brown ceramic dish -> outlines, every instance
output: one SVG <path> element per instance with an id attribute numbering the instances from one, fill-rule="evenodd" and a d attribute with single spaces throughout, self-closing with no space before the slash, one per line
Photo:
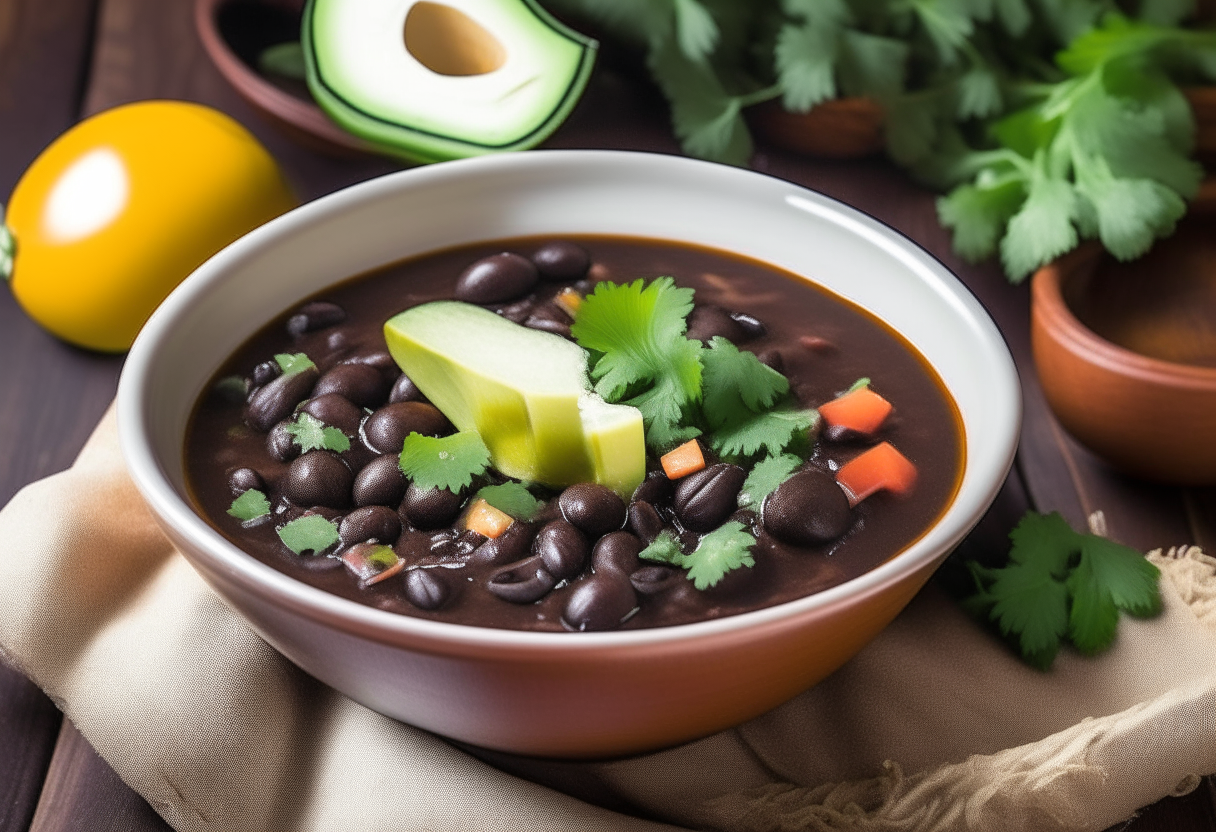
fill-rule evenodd
<path id="1" fill-rule="evenodd" d="M 1147 256 L 1129 263 L 1116 263 L 1095 245 L 1076 251 L 1034 275 L 1032 301 L 1032 343 L 1036 365 L 1048 402 L 1064 427 L 1087 447 L 1122 470 L 1154 480 L 1193 485 L 1216 483 L 1216 300 L 1216 244 L 1208 231 L 1216 213 L 1216 182 L 1208 182 L 1173 238 L 1159 242 Z"/>
<path id="2" fill-rule="evenodd" d="M 337 126 L 312 100 L 303 82 L 273 83 L 254 69 L 258 54 L 267 47 L 299 38 L 299 23 L 303 0 L 195 0 L 195 24 L 206 52 L 225 79 L 248 103 L 274 124 L 301 143 L 321 152 L 339 155 L 376 154 L 374 148 Z"/>

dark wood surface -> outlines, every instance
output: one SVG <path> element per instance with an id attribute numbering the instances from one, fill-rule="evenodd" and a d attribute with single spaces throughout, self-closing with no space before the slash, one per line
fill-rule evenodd
<path id="1" fill-rule="evenodd" d="M 329 158 L 297 144 L 258 117 L 225 83 L 205 57 L 193 29 L 191 0 L 0 0 L 0 199 L 9 193 L 23 169 L 47 143 L 81 117 L 121 103 L 155 97 L 198 101 L 227 112 L 251 129 L 280 161 L 301 198 L 306 200 L 396 168 L 381 159 Z M 1181 489 L 1143 484 L 1115 474 L 1067 437 L 1048 412 L 1030 362 L 1027 288 L 1008 286 L 993 264 L 976 267 L 959 262 L 950 252 L 948 236 L 936 224 L 932 198 L 882 160 L 843 163 L 799 158 L 761 146 L 753 162 L 754 168 L 816 189 L 860 207 L 907 234 L 945 262 L 976 292 L 1005 334 L 1022 373 L 1026 418 L 1017 464 L 1001 497 L 967 544 L 977 551 L 1001 547 L 1011 525 L 1027 507 L 1058 511 L 1079 528 L 1093 510 L 1104 511 L 1111 536 L 1141 550 L 1192 542 L 1216 551 L 1216 489 Z M 67 830 L 159 830 L 167 826 L 141 798 L 124 785 L 52 703 L 16 670 L 0 666 L 0 832 Z M 29 322 L 6 291 L 0 294 L 0 504 L 26 483 L 68 466 L 113 395 L 123 359 L 88 353 L 63 345 Z M 583 103 L 547 145 L 553 147 L 602 147 L 675 152 L 660 101 L 642 79 L 607 56 L 597 70 Z M 1132 832 L 1193 832 L 1216 829 L 1216 784 L 1210 777 L 1190 796 L 1165 799 L 1116 829 Z"/>

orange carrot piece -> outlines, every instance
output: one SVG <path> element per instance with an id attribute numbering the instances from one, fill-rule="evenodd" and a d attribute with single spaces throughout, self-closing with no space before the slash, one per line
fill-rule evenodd
<path id="1" fill-rule="evenodd" d="M 665 473 L 670 480 L 678 479 L 701 470 L 705 468 L 705 460 L 698 441 L 693 439 L 662 456 L 660 462 Z"/>
<path id="2" fill-rule="evenodd" d="M 873 434 L 879 429 L 893 408 L 889 402 L 865 385 L 817 408 L 821 416 L 829 426 L 839 426 L 864 434 Z"/>
<path id="3" fill-rule="evenodd" d="M 908 493 L 914 485 L 918 474 L 916 466 L 888 442 L 883 442 L 867 450 L 844 465 L 836 473 L 836 480 L 844 488 L 850 504 L 854 506 L 879 490 L 885 490 L 898 494 Z"/>
<path id="4" fill-rule="evenodd" d="M 494 507 L 484 500 L 479 498 L 470 508 L 465 519 L 465 527 L 479 533 L 488 538 L 496 538 L 504 532 L 514 521 L 509 515 Z"/>
<path id="5" fill-rule="evenodd" d="M 558 293 L 553 299 L 554 303 L 569 315 L 572 319 L 577 318 L 577 314 L 584 298 L 577 291 L 568 287 Z"/>

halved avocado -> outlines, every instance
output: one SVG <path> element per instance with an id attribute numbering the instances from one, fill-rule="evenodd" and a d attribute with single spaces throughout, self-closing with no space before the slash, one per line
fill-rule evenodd
<path id="1" fill-rule="evenodd" d="M 543 140 L 562 122 L 582 94 L 593 64 L 597 43 L 563 26 L 532 0 L 309 0 L 304 12 L 302 34 L 308 85 L 318 104 L 342 127 L 391 154 L 417 161 L 436 161 L 531 147 Z"/>

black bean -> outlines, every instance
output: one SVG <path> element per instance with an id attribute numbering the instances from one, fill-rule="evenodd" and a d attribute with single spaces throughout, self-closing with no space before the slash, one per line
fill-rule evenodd
<path id="1" fill-rule="evenodd" d="M 630 574 L 630 581 L 635 590 L 644 595 L 651 595 L 659 593 L 667 589 L 683 578 L 683 572 L 673 567 L 662 565 L 646 565 Z"/>
<path id="2" fill-rule="evenodd" d="M 776 349 L 768 349 L 757 354 L 757 359 L 763 364 L 779 372 L 784 372 L 784 360 L 781 352 Z"/>
<path id="3" fill-rule="evenodd" d="M 640 567 L 638 554 L 643 548 L 642 542 L 637 536 L 625 531 L 617 531 L 602 537 L 594 546 L 592 552 L 592 562 L 594 570 L 598 572 L 613 570 L 628 575 Z"/>
<path id="4" fill-rule="evenodd" d="M 675 484 L 674 507 L 683 525 L 693 531 L 708 532 L 723 522 L 737 508 L 737 496 L 747 474 L 741 467 L 724 463 L 718 463 L 682 478 Z"/>
<path id="5" fill-rule="evenodd" d="M 665 524 L 662 518 L 650 503 L 643 501 L 635 501 L 630 505 L 627 515 L 627 526 L 647 545 L 653 541 L 663 529 Z"/>
<path id="6" fill-rule="evenodd" d="M 592 483 L 581 483 L 567 487 L 561 494 L 558 500 L 558 504 L 564 518 L 584 532 L 594 538 L 619 529 L 623 526 L 626 518 L 626 506 L 622 499 L 614 492 L 605 486 Z"/>
<path id="7" fill-rule="evenodd" d="M 603 631 L 617 628 L 638 604 L 636 594 L 628 578 L 620 573 L 607 572 L 596 574 L 577 584 L 570 593 L 562 617 L 566 626 L 577 631 Z"/>
<path id="8" fill-rule="evenodd" d="M 763 525 L 768 532 L 783 542 L 801 545 L 813 545 L 833 540 L 846 532 L 853 522 L 847 497 L 831 476 L 816 469 L 807 469 L 794 474 L 767 497 L 762 508 Z"/>
<path id="9" fill-rule="evenodd" d="M 346 315 L 342 308 L 333 303 L 321 301 L 314 301 L 306 304 L 288 319 L 286 327 L 289 334 L 293 337 L 298 337 L 306 333 L 315 331 L 339 323 L 345 319 Z"/>
<path id="10" fill-rule="evenodd" d="M 234 496 L 238 496 L 248 490 L 257 489 L 264 492 L 266 486 L 263 478 L 256 470 L 246 467 L 241 467 L 230 472 L 228 476 L 228 486 Z"/>
<path id="11" fill-rule="evenodd" d="M 427 436 L 436 436 L 450 432 L 451 425 L 441 412 L 431 404 L 411 401 L 387 404 L 370 415 L 364 424 L 364 434 L 369 445 L 380 453 L 400 453 L 406 437 L 415 432 Z"/>
<path id="12" fill-rule="evenodd" d="M 572 333 L 570 324 L 560 321 L 556 321 L 549 318 L 532 315 L 527 318 L 524 322 L 524 326 L 536 330 L 558 335 L 565 338 L 570 338 Z"/>
<path id="13" fill-rule="evenodd" d="M 291 415 L 299 403 L 308 397 L 319 376 L 318 370 L 311 367 L 302 371 L 286 375 L 281 375 L 256 391 L 251 397 L 246 407 L 244 417 L 247 424 L 258 431 L 267 432 L 277 423 Z"/>
<path id="14" fill-rule="evenodd" d="M 687 338 L 708 342 L 714 337 L 723 337 L 735 344 L 748 339 L 746 331 L 742 325 L 732 318 L 728 311 L 715 305 L 707 304 L 696 305 L 688 318 Z"/>
<path id="15" fill-rule="evenodd" d="M 320 377 L 312 393 L 315 398 L 327 394 L 339 394 L 351 403 L 360 407 L 374 407 L 383 403 L 387 394 L 388 386 L 381 371 L 369 364 L 357 363 L 344 363 L 336 366 Z"/>
<path id="16" fill-rule="evenodd" d="M 267 450 L 273 458 L 281 462 L 289 462 L 299 456 L 302 450 L 295 438 L 288 429 L 289 422 L 281 421 L 272 428 L 267 436 Z"/>
<path id="17" fill-rule="evenodd" d="M 546 244 L 532 254 L 531 259 L 535 265 L 542 279 L 550 281 L 573 281 L 582 278 L 587 272 L 590 266 L 590 257 L 586 250 L 576 244 L 566 241 L 554 241 Z"/>
<path id="18" fill-rule="evenodd" d="M 735 312 L 730 312 L 729 315 L 743 329 L 745 336 L 745 340 L 749 340 L 762 337 L 767 333 L 767 329 L 763 322 L 752 316 L 745 313 Z"/>
<path id="19" fill-rule="evenodd" d="M 497 537 L 484 542 L 472 553 L 471 558 L 474 562 L 495 565 L 510 563 L 522 559 L 529 550 L 537 528 L 531 523 L 516 521 Z"/>
<path id="20" fill-rule="evenodd" d="M 505 252 L 483 258 L 470 266 L 458 277 L 455 288 L 455 296 L 458 300 L 481 304 L 499 303 L 517 298 L 531 291 L 539 279 L 537 268 L 530 260 L 514 253 Z"/>
<path id="21" fill-rule="evenodd" d="M 335 427 L 347 434 L 352 435 L 356 434 L 364 412 L 338 393 L 328 393 L 323 395 L 317 395 L 306 402 L 301 409 L 327 425 Z"/>
<path id="22" fill-rule="evenodd" d="M 493 594 L 503 600 L 521 604 L 532 603 L 547 594 L 557 583 L 556 578 L 547 571 L 540 556 L 533 556 L 503 568 L 495 573 L 486 584 L 486 588 Z"/>
<path id="23" fill-rule="evenodd" d="M 411 524 L 420 529 L 429 530 L 448 525 L 455 519 L 463 504 L 463 497 L 446 489 L 435 489 L 423 490 L 410 482 L 400 508 Z"/>
<path id="24" fill-rule="evenodd" d="M 417 387 L 407 375 L 401 374 L 396 380 L 390 391 L 388 399 L 389 403 L 395 403 L 420 400 L 423 396 Z"/>
<path id="25" fill-rule="evenodd" d="M 372 460 L 358 472 L 354 480 L 352 494 L 355 506 L 396 506 L 400 504 L 406 491 L 407 481 L 399 467 L 397 457 L 390 455 L 383 455 Z"/>
<path id="26" fill-rule="evenodd" d="M 447 601 L 451 593 L 448 582 L 439 575 L 433 574 L 440 570 L 416 568 L 408 570 L 405 574 L 405 593 L 407 600 L 416 607 L 426 610 L 438 609 Z"/>
<path id="27" fill-rule="evenodd" d="M 516 323 L 522 323 L 530 314 L 536 303 L 535 299 L 528 297 L 501 307 L 497 311 L 501 316 Z"/>
<path id="28" fill-rule="evenodd" d="M 382 373 L 388 373 L 390 377 L 395 378 L 401 371 L 390 353 L 385 350 L 378 350 L 373 352 L 354 356 L 345 363 L 371 366 Z"/>
<path id="29" fill-rule="evenodd" d="M 339 535 L 343 544 L 349 546 L 372 540 L 391 546 L 396 542 L 401 532 L 401 523 L 395 511 L 379 504 L 355 509 L 345 516 L 339 526 Z"/>
<path id="30" fill-rule="evenodd" d="M 674 484 L 663 471 L 659 470 L 648 474 L 646 478 L 635 490 L 632 496 L 632 500 L 650 503 L 652 506 L 670 503 L 674 492 Z"/>
<path id="31" fill-rule="evenodd" d="M 255 366 L 250 376 L 251 383 L 255 387 L 261 387 L 281 375 L 281 368 L 276 360 L 267 360 Z"/>
<path id="32" fill-rule="evenodd" d="M 322 450 L 314 450 L 303 454 L 291 463 L 286 480 L 285 493 L 292 502 L 300 506 L 325 506 L 339 509 L 348 506 L 354 477 L 347 465 L 336 454 Z"/>
<path id="33" fill-rule="evenodd" d="M 538 533 L 533 543 L 533 552 L 541 558 L 547 571 L 559 580 L 570 578 L 581 572 L 586 562 L 590 548 L 586 537 L 572 524 L 564 520 L 555 520 L 546 524 Z"/>

